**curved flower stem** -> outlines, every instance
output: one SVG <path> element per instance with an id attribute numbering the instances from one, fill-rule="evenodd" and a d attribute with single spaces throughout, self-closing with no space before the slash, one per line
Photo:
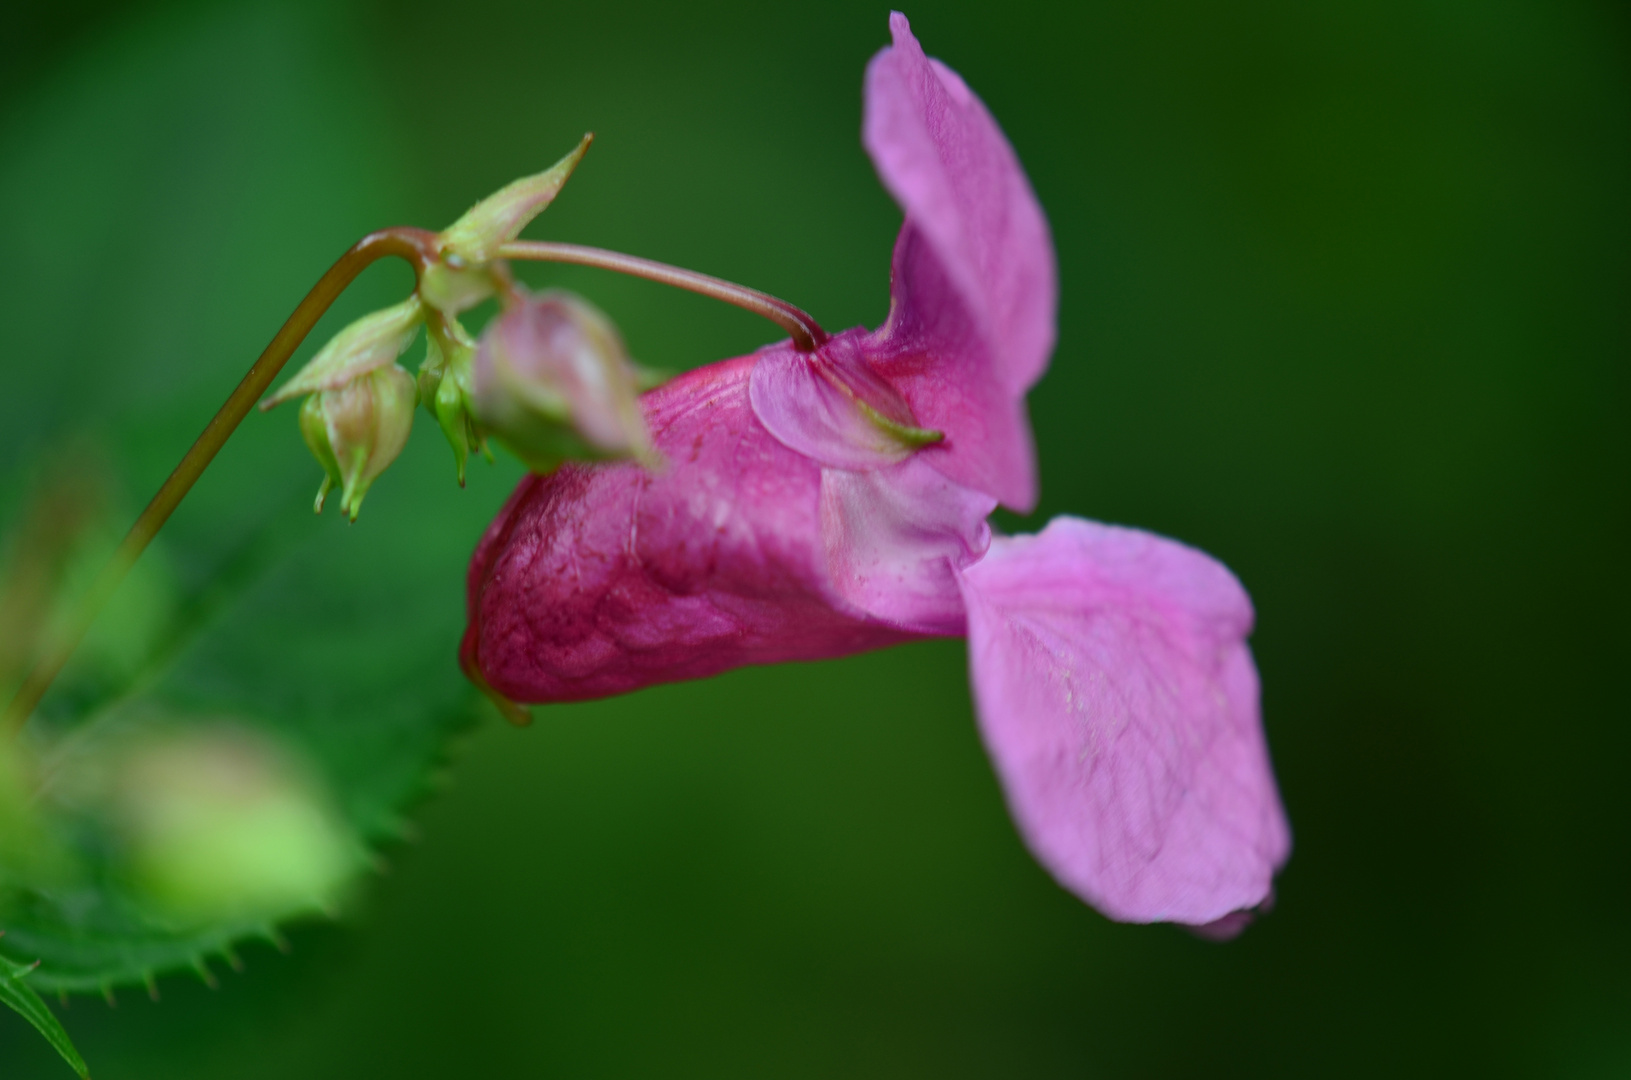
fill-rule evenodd
<path id="1" fill-rule="evenodd" d="M 4 712 L 3 729 L 14 733 L 22 728 L 98 614 L 162 526 L 327 309 L 364 268 L 383 257 L 398 256 L 413 264 L 417 275 L 434 256 L 435 234 L 420 229 L 394 228 L 372 233 L 357 242 L 327 271 L 295 309 L 138 518 L 87 592 L 80 597 L 73 618 L 63 633 L 48 642 Z"/>
<path id="2" fill-rule="evenodd" d="M 826 342 L 828 336 L 812 317 L 797 307 L 768 294 L 721 279 L 650 260 L 597 248 L 567 243 L 528 241 L 510 241 L 498 249 L 499 258 L 566 263 L 601 268 L 674 286 L 735 305 L 773 321 L 789 333 L 798 351 L 812 352 Z"/>

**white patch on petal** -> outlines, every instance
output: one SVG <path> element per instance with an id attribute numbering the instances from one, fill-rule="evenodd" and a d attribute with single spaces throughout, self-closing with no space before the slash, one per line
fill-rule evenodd
<path id="1" fill-rule="evenodd" d="M 963 634 L 965 615 L 957 574 L 983 556 L 992 539 L 986 518 L 995 506 L 995 499 L 953 483 L 918 456 L 891 467 L 864 472 L 824 468 L 821 486 L 821 516 L 824 544 L 834 584 L 843 598 L 867 613 L 901 627 L 926 633 Z"/>

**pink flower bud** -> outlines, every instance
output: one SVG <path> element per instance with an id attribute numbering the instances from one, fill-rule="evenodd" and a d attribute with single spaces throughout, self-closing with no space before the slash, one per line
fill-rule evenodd
<path id="1" fill-rule="evenodd" d="M 472 403 L 479 426 L 501 440 L 537 472 L 549 472 L 565 460 L 633 457 L 650 465 L 654 456 L 638 402 L 639 377 L 614 326 L 605 315 L 578 296 L 554 290 L 526 297 L 503 313 L 484 333 L 474 361 Z"/>

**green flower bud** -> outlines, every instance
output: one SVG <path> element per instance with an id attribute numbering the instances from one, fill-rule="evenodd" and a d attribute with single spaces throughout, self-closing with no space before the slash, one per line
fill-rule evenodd
<path id="1" fill-rule="evenodd" d="M 634 457 L 652 466 L 657 462 L 638 402 L 639 377 L 628 357 L 621 338 L 609 319 L 586 301 L 567 292 L 555 291 L 524 297 L 494 320 L 483 334 L 474 364 L 470 400 L 479 427 L 504 442 L 535 471 L 548 472 L 565 460 Z"/>
<path id="2" fill-rule="evenodd" d="M 471 412 L 470 391 L 475 345 L 456 321 L 449 320 L 447 334 L 433 329 L 427 336 L 427 356 L 417 375 L 419 399 L 436 418 L 454 453 L 460 487 L 464 486 L 467 460 L 471 451 L 478 451 L 491 458 L 490 452 Z"/>
<path id="3" fill-rule="evenodd" d="M 502 244 L 515 239 L 526 225 L 550 203 L 570 176 L 587 150 L 594 136 L 587 133 L 576 148 L 545 172 L 517 180 L 477 204 L 441 234 L 441 248 L 444 258 L 453 264 L 454 272 L 462 268 L 458 264 L 477 266 L 493 260 Z"/>
<path id="4" fill-rule="evenodd" d="M 342 489 L 341 512 L 355 522 L 362 500 L 372 483 L 400 453 L 407 440 L 417 396 L 414 378 L 395 364 L 370 371 L 338 388 L 322 390 L 308 397 L 300 412 L 300 426 L 304 439 L 326 474 L 315 501 L 315 510 L 320 513 L 330 490 L 336 485 Z"/>

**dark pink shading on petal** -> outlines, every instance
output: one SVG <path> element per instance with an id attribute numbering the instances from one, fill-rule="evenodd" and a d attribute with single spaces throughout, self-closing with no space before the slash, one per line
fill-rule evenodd
<path id="1" fill-rule="evenodd" d="M 1254 617 L 1248 597 L 1226 568 L 1202 553 L 1152 534 L 1059 517 L 1038 536 L 996 539 L 986 557 L 963 573 L 973 680 L 982 733 L 1021 831 L 1037 857 L 1061 882 L 1110 917 L 1131 922 L 1170 921 L 1237 931 L 1227 918 L 1264 901 L 1291 842 L 1260 727 L 1257 673 L 1246 642 Z"/>
<path id="2" fill-rule="evenodd" d="M 871 60 L 866 75 L 863 139 L 883 182 L 903 208 L 907 219 L 894 254 L 891 319 L 879 333 L 881 371 L 907 398 L 924 426 L 946 431 L 949 441 L 936 464 L 955 480 L 982 488 L 1016 509 L 1029 510 L 1035 502 L 1034 466 L 1021 404 L 1025 391 L 1042 375 L 1054 345 L 1057 286 L 1051 237 L 1039 204 L 1008 142 L 986 108 L 953 71 L 925 57 L 904 16 L 893 13 L 890 22 L 894 43 Z M 993 415 L 976 418 L 982 407 Z"/>
<path id="3" fill-rule="evenodd" d="M 687 373 L 641 399 L 647 422 L 669 467 L 655 475 L 632 463 L 576 464 L 524 481 L 478 547 L 469 577 L 469 625 L 461 654 L 501 694 L 531 702 L 581 700 L 620 693 L 657 683 L 708 676 L 745 664 L 834 657 L 911 639 L 915 635 L 879 624 L 847 605 L 829 582 L 822 543 L 821 467 L 776 441 L 755 418 L 748 402 L 748 379 L 754 358 L 746 357 Z"/>
<path id="4" fill-rule="evenodd" d="M 1264 900 L 1253 908 L 1235 911 L 1209 923 L 1191 926 L 1187 928 L 1196 936 L 1204 940 L 1216 942 L 1227 942 L 1239 936 L 1259 916 L 1270 912 L 1274 905 L 1274 891 L 1272 887 Z"/>

